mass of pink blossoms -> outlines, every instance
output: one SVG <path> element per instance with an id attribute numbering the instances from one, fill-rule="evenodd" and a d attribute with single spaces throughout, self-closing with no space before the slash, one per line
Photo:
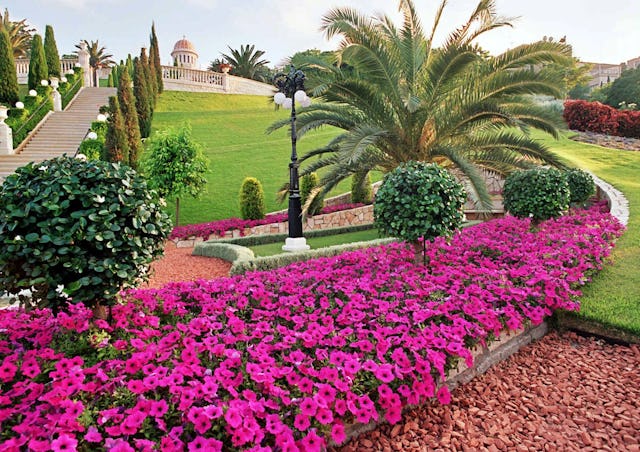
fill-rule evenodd
<path id="1" fill-rule="evenodd" d="M 169 239 L 185 239 L 191 237 L 199 237 L 207 239 L 213 234 L 222 237 L 229 231 L 239 230 L 242 235 L 247 228 L 262 225 L 286 222 L 288 219 L 287 213 L 280 213 L 278 214 L 270 214 L 259 220 L 246 220 L 238 218 L 230 218 L 212 222 L 179 226 L 175 227 L 170 234 Z M 324 207 L 319 214 L 327 214 L 339 211 L 351 209 L 363 206 L 364 204 L 356 203 L 358 204 L 343 204 Z"/>
<path id="2" fill-rule="evenodd" d="M 330 439 L 340 444 L 345 438 L 345 425 L 384 418 L 393 424 L 400 420 L 402 407 L 434 397 L 447 404 L 450 396 L 442 380 L 460 358 L 472 365 L 471 346 L 527 324 L 537 324 L 556 309 L 578 310 L 577 291 L 604 262 L 623 227 L 607 213 L 595 209 L 574 212 L 531 229 L 529 221 L 508 217 L 465 229 L 448 241 L 439 238 L 427 247 L 429 266 L 416 263 L 413 248 L 398 243 L 300 263 L 276 270 L 196 283 L 173 283 L 161 289 L 131 291 L 123 295 L 123 304 L 113 308 L 113 322 L 93 321 L 91 311 L 78 305 L 55 318 L 48 309 L 29 313 L 8 309 L 0 312 L 0 451 L 100 450 L 119 451 L 184 450 L 321 451 Z"/>

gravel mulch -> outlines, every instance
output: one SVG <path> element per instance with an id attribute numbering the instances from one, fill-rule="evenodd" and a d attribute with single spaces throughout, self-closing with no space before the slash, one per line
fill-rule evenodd
<path id="1" fill-rule="evenodd" d="M 640 139 L 622 137 L 599 134 L 591 132 L 584 132 L 572 130 L 576 135 L 571 137 L 572 140 L 601 146 L 616 149 L 638 151 L 640 151 Z"/>
<path id="2" fill-rule="evenodd" d="M 458 450 L 473 451 L 640 451 L 640 349 L 637 345 L 625 346 L 607 344 L 594 338 L 581 337 L 573 333 L 551 333 L 538 342 L 525 347 L 509 359 L 500 363 L 469 383 L 454 389 L 450 405 L 429 404 L 405 413 L 402 423 L 393 426 L 386 424 L 355 439 L 332 452 L 405 451 Z"/>
<path id="3" fill-rule="evenodd" d="M 165 244 L 164 256 L 152 263 L 151 268 L 151 276 L 149 282 L 141 286 L 143 288 L 159 288 L 169 282 L 176 281 L 194 281 L 200 279 L 212 279 L 225 276 L 229 276 L 229 271 L 231 267 L 231 263 L 222 259 L 197 256 L 192 256 L 193 248 L 177 248 L 173 242 L 170 241 Z"/>

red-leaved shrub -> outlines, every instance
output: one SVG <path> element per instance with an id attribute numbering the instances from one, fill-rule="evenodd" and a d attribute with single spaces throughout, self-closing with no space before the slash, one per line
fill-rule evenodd
<path id="1" fill-rule="evenodd" d="M 564 102 L 564 111 L 563 116 L 569 128 L 574 130 L 585 131 L 609 135 L 613 135 L 634 138 L 640 138 L 640 112 L 627 110 L 621 111 L 598 102 L 589 102 L 582 100 L 569 100 Z"/>

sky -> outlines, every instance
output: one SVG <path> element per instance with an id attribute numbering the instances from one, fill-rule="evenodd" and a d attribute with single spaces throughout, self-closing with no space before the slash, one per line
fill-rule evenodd
<path id="1" fill-rule="evenodd" d="M 246 43 L 266 52 L 264 58 L 270 61 L 270 66 L 281 65 L 285 59 L 298 51 L 309 49 L 331 50 L 337 47 L 337 41 L 327 41 L 320 29 L 322 16 L 332 8 L 348 6 L 368 15 L 383 13 L 400 20 L 397 10 L 398 0 L 147 0 L 0 0 L 0 10 L 8 8 L 11 20 L 26 19 L 43 36 L 46 24 L 52 25 L 60 54 L 73 53 L 79 40 L 98 41 L 116 60 L 125 59 L 127 54 L 138 55 L 141 47 L 148 47 L 151 24 L 155 22 L 163 64 L 172 64 L 170 54 L 176 41 L 184 36 L 191 41 L 199 55 L 199 64 L 204 70 L 211 61 L 228 52 L 228 46 L 235 49 Z M 575 54 L 581 61 L 618 64 L 640 55 L 640 0 L 496 0 L 497 10 L 500 15 L 513 18 L 513 28 L 503 28 L 487 33 L 477 42 L 494 55 L 512 47 L 551 36 L 558 40 L 565 35 Z M 449 0 L 436 40 L 443 40 L 448 32 L 464 22 L 477 4 L 477 0 Z M 426 30 L 430 29 L 439 0 L 413 0 Z"/>

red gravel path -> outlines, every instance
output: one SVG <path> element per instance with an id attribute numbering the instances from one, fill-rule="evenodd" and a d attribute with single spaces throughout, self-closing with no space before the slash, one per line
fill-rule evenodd
<path id="1" fill-rule="evenodd" d="M 231 263 L 222 259 L 191 255 L 193 248 L 177 248 L 173 242 L 167 242 L 164 252 L 164 256 L 152 263 L 151 267 L 152 273 L 148 284 L 143 285 L 144 288 L 157 288 L 162 286 L 169 282 L 176 281 L 194 281 L 200 279 L 212 279 L 229 275 Z"/>
<path id="2" fill-rule="evenodd" d="M 351 441 L 333 452 L 462 450 L 467 451 L 640 451 L 640 347 L 636 345 L 626 346 L 609 345 L 593 338 L 584 338 L 570 332 L 562 335 L 551 333 L 538 342 L 525 347 L 509 359 L 495 366 L 469 383 L 452 391 L 452 404 L 445 406 L 434 403 L 405 413 L 402 424 L 384 425 Z M 152 265 L 154 273 L 147 287 L 160 287 L 168 282 L 215 278 L 228 275 L 231 264 L 222 260 L 191 255 L 192 248 L 176 248 L 173 243 L 168 243 L 163 257 Z"/>
<path id="3" fill-rule="evenodd" d="M 435 403 L 406 413 L 401 424 L 384 425 L 351 441 L 336 452 L 461 450 L 471 451 L 640 451 L 640 349 L 637 345 L 627 346 L 612 346 L 592 338 L 582 338 L 573 333 L 562 334 L 551 333 L 538 342 L 523 348 L 515 355 L 492 368 L 466 385 L 458 387 L 453 391 L 451 405 L 443 406 Z"/>

